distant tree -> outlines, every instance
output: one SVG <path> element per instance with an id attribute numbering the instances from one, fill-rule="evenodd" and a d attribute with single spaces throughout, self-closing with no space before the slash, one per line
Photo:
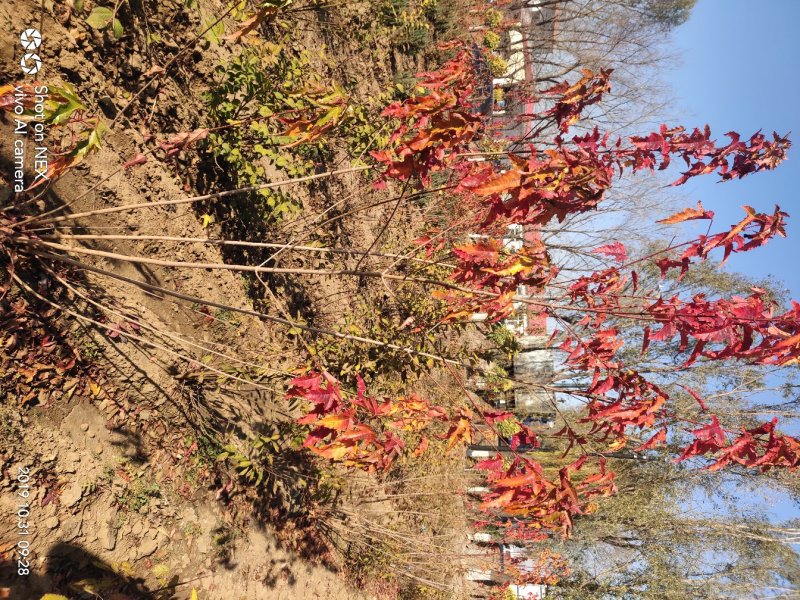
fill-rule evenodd
<path id="1" fill-rule="evenodd" d="M 540 92 L 563 80 L 573 81 L 580 78 L 583 69 L 613 69 L 612 86 L 602 107 L 596 106 L 586 111 L 575 128 L 590 131 L 596 126 L 618 132 L 631 131 L 655 124 L 654 114 L 662 121 L 668 113 L 670 104 L 668 88 L 661 79 L 661 73 L 672 64 L 673 58 L 666 46 L 667 29 L 659 19 L 667 12 L 665 8 L 657 12 L 656 5 L 665 4 L 659 0 L 541 0 L 534 3 L 525 3 L 526 11 L 521 13 L 519 4 L 507 5 L 509 21 L 529 24 L 519 28 L 530 59 L 528 75 L 534 80 L 515 86 L 514 95 L 519 98 L 536 98 L 536 110 L 541 110 L 543 101 Z M 521 72 L 507 73 L 511 79 L 523 79 Z M 510 47 L 506 44 L 500 47 L 500 52 L 511 52 Z M 684 0 L 670 0 L 669 4 L 678 3 Z"/>
<path id="2" fill-rule="evenodd" d="M 797 541 L 798 530 L 791 524 L 778 525 L 753 512 L 753 506 L 741 506 L 741 497 L 762 497 L 764 481 L 737 470 L 722 478 L 702 470 L 688 470 L 664 460 L 644 461 L 613 461 L 621 493 L 603 503 L 597 513 L 579 518 L 575 536 L 569 542 L 557 542 L 554 548 L 571 558 L 572 573 L 551 590 L 555 598 L 565 599 L 593 599 L 622 598 L 631 600 L 696 598 L 700 599 L 777 597 L 797 589 L 800 558 L 791 546 Z M 705 510 L 700 510 L 693 498 L 707 500 Z"/>
<path id="3" fill-rule="evenodd" d="M 697 0 L 638 0 L 637 5 L 652 22 L 665 29 L 671 29 L 684 23 L 689 19 L 692 10 L 696 4 Z"/>

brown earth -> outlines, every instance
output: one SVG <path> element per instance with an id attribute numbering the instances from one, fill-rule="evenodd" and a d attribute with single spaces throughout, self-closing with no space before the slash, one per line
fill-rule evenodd
<path id="1" fill-rule="evenodd" d="M 2 410 L 2 493 L 0 497 L 0 588 L 13 598 L 34 598 L 58 585 L 72 593 L 111 598 L 188 598 L 195 587 L 201 599 L 308 598 L 357 598 L 330 561 L 309 561 L 292 533 L 275 534 L 276 523 L 248 513 L 234 497 L 235 484 L 198 452 L 199 428 L 213 421 L 219 432 L 249 433 L 275 418 L 282 387 L 273 382 L 296 365 L 296 341 L 275 324 L 224 310 L 210 310 L 85 270 L 79 273 L 68 296 L 75 302 L 68 330 L 84 360 L 92 364 L 88 394 L 49 391 L 39 406 L 20 411 L 12 396 Z M 196 33 L 228 7 L 223 1 L 204 0 L 192 11 L 182 2 L 131 2 L 120 41 L 85 25 L 84 17 L 96 5 L 86 1 L 83 18 L 71 12 L 72 2 L 35 1 L 13 0 L 0 4 L 0 83 L 19 81 L 19 48 L 11 43 L 25 27 L 40 26 L 45 42 L 40 52 L 45 66 L 39 78 L 51 85 L 70 83 L 87 106 L 113 124 L 99 152 L 56 182 L 37 206 L 42 211 L 69 205 L 63 214 L 183 197 L 216 188 L 196 171 L 198 159 L 182 157 L 176 162 L 152 160 L 132 170 L 122 169 L 122 164 L 147 148 L 150 135 L 159 139 L 204 125 L 202 95 L 213 67 L 230 55 L 230 44 L 193 43 Z M 93 267 L 223 305 L 248 309 L 254 300 L 233 271 L 162 267 L 84 255 L 80 260 Z M 204 237 L 220 233 L 217 224 L 204 229 L 199 208 L 187 204 L 87 217 L 61 232 L 104 231 L 144 235 Z M 332 323 L 343 314 L 348 298 L 357 294 L 359 283 L 309 278 L 298 292 L 290 281 L 273 280 L 278 297 L 272 310 L 283 315 L 300 295 L 302 307 L 320 323 Z M 384 60 L 367 59 L 357 43 L 318 29 L 312 17 L 297 41 L 314 44 L 324 37 L 340 59 L 333 77 L 365 90 L 376 80 L 391 78 L 392 64 L 404 60 L 384 49 Z M 84 248 L 161 260 L 221 263 L 227 259 L 215 246 L 115 240 L 86 243 Z M 30 576 L 15 576 L 18 496 L 14 484 L 19 467 L 29 468 L 34 485 L 30 495 Z M 333 234 L 341 245 L 368 246 L 387 221 L 385 206 L 339 224 Z M 363 188 L 366 183 L 355 175 L 297 193 L 312 214 Z M 232 379 L 206 386 L 198 362 L 210 356 L 219 369 L 232 364 L 254 382 L 245 389 Z M 413 216 L 401 208 L 383 239 L 384 249 L 400 242 Z M 166 64 L 179 53 L 181 57 L 157 85 L 137 97 L 152 67 Z M 12 157 L 10 120 L 1 122 L 0 155 L 5 173 Z M 137 323 L 137 329 L 120 334 L 94 325 L 102 311 L 102 323 Z M 308 227 L 301 219 L 286 229 L 292 236 Z M 288 264 L 304 266 L 305 261 L 293 258 Z M 130 111 L 119 113 L 133 97 Z"/>

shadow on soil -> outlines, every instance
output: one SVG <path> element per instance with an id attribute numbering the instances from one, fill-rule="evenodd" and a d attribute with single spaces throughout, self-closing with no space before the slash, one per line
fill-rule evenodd
<path id="1" fill-rule="evenodd" d="M 180 582 L 177 575 L 157 589 L 148 589 L 141 579 L 129 577 L 78 545 L 60 543 L 50 548 L 41 569 L 32 569 L 29 575 L 21 575 L 17 573 L 18 563 L 9 561 L 0 562 L 0 592 L 4 586 L 10 588 L 10 598 L 16 600 L 38 600 L 46 593 L 61 594 L 73 600 L 95 600 L 99 598 L 119 600 L 172 600 L 190 588 L 190 582 Z"/>

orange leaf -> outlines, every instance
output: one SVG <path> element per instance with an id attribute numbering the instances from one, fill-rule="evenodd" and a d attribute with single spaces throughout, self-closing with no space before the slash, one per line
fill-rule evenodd
<path id="1" fill-rule="evenodd" d="M 457 423 L 450 428 L 446 435 L 448 441 L 447 448 L 449 450 L 458 443 L 470 444 L 472 441 L 471 412 L 467 409 L 462 409 L 461 415 Z"/>
<path id="2" fill-rule="evenodd" d="M 521 172 L 517 170 L 511 170 L 476 187 L 472 191 L 476 194 L 482 196 L 487 196 L 504 192 L 512 188 L 519 187 L 521 180 Z"/>
<path id="3" fill-rule="evenodd" d="M 639 446 L 633 449 L 634 452 L 638 452 L 656 447 L 656 446 L 665 442 L 666 440 L 666 435 L 667 431 L 666 428 L 662 428 L 653 436 L 646 442 Z"/>
<path id="4" fill-rule="evenodd" d="M 332 414 L 334 415 L 329 415 L 321 419 L 317 422 L 317 425 L 338 431 L 340 431 L 351 428 L 352 422 L 352 415 L 348 414 Z"/>
<path id="5" fill-rule="evenodd" d="M 500 246 L 498 240 L 490 240 L 487 242 L 479 242 L 471 244 L 456 246 L 453 249 L 454 254 L 465 260 L 495 263 L 499 257 L 499 250 Z"/>
<path id="6" fill-rule="evenodd" d="M 422 455 L 426 451 L 428 447 L 428 440 L 426 436 L 423 436 L 420 441 L 419 444 L 413 453 L 413 457 L 418 457 Z"/>
<path id="7" fill-rule="evenodd" d="M 368 426 L 363 424 L 359 424 L 352 428 L 345 431 L 339 435 L 336 439 L 341 442 L 353 442 L 367 440 L 371 442 L 375 440 L 376 436 L 375 432 Z"/>
<path id="8" fill-rule="evenodd" d="M 726 237 L 718 244 L 721 245 L 728 240 L 732 239 L 738 235 L 752 222 L 756 220 L 756 213 L 752 207 L 744 205 L 743 208 L 747 214 L 747 216 L 729 231 Z"/>
<path id="9" fill-rule="evenodd" d="M 320 449 L 313 447 L 310 448 L 313 452 L 331 460 L 340 460 L 350 453 L 354 448 L 334 443 Z"/>
<path id="10" fill-rule="evenodd" d="M 623 448 L 627 445 L 627 439 L 624 437 L 620 437 L 615 440 L 609 444 L 609 450 L 614 451 L 619 450 Z"/>
<path id="11" fill-rule="evenodd" d="M 800 344 L 800 334 L 795 335 L 782 340 L 775 345 L 774 348 L 776 350 L 785 348 L 793 346 Z"/>
<path id="12" fill-rule="evenodd" d="M 714 215 L 714 211 L 705 211 L 700 201 L 697 201 L 697 209 L 687 208 L 665 219 L 657 221 L 658 223 L 665 224 L 674 224 L 690 220 L 703 219 L 713 219 Z"/>
<path id="13" fill-rule="evenodd" d="M 511 264 L 502 269 L 483 269 L 487 272 L 502 277 L 510 277 L 522 272 L 526 272 L 537 266 L 537 262 L 533 257 L 529 257 L 521 254 L 518 259 Z"/>
<path id="14" fill-rule="evenodd" d="M 275 7 L 268 7 L 262 8 L 262 9 L 250 18 L 241 23 L 240 29 L 230 34 L 223 37 L 222 39 L 237 42 L 248 33 L 254 29 L 269 16 L 274 15 L 277 10 Z"/>
<path id="15" fill-rule="evenodd" d="M 508 504 L 512 500 L 515 492 L 511 489 L 506 491 L 498 497 L 490 501 L 487 501 L 481 504 L 481 508 L 485 510 L 495 508 L 502 508 Z"/>
<path id="16" fill-rule="evenodd" d="M 531 472 L 525 474 L 508 477 L 497 480 L 494 484 L 498 487 L 503 487 L 516 488 L 539 481 L 540 477 L 537 473 Z"/>

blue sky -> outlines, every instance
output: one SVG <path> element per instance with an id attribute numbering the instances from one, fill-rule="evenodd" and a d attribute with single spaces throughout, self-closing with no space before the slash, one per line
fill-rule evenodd
<path id="1" fill-rule="evenodd" d="M 692 201 L 702 200 L 706 208 L 716 211 L 714 233 L 743 218 L 742 204 L 748 204 L 763 212 L 771 212 L 775 203 L 790 214 L 786 239 L 779 238 L 756 250 L 731 257 L 728 267 L 758 277 L 770 274 L 783 281 L 794 299 L 800 300 L 800 207 L 798 188 L 800 181 L 800 52 L 800 0 L 699 0 L 688 22 L 675 30 L 672 46 L 682 58 L 682 65 L 666 75 L 679 103 L 674 109 L 686 126 L 710 124 L 715 138 L 724 141 L 724 133 L 734 129 L 747 138 L 759 128 L 769 135 L 774 130 L 782 134 L 792 131 L 796 146 L 789 154 L 789 159 L 775 171 L 755 174 L 739 181 L 718 184 L 713 176 L 694 178 L 682 189 Z M 773 518 L 798 517 L 798 511 L 787 498 L 777 498 L 769 512 Z M 764 498 L 752 497 L 752 505 L 762 503 Z"/>
<path id="2" fill-rule="evenodd" d="M 675 30 L 673 46 L 683 60 L 681 66 L 667 74 L 667 81 L 673 88 L 679 104 L 674 108 L 686 126 L 710 124 L 714 138 L 725 142 L 724 133 L 733 129 L 746 138 L 759 129 L 770 136 L 773 130 L 783 134 L 791 131 L 795 146 L 789 154 L 789 159 L 775 171 L 755 174 L 740 181 L 717 183 L 713 176 L 695 178 L 682 189 L 692 201 L 701 199 L 706 207 L 716 212 L 714 232 L 723 230 L 743 217 L 742 205 L 749 204 L 761 212 L 771 212 L 776 203 L 790 215 L 786 239 L 780 238 L 759 249 L 731 257 L 729 267 L 756 276 L 771 274 L 782 280 L 789 289 L 793 298 L 800 299 L 800 210 L 797 187 L 800 182 L 800 59 L 800 0 L 699 0 L 688 22 Z"/>

